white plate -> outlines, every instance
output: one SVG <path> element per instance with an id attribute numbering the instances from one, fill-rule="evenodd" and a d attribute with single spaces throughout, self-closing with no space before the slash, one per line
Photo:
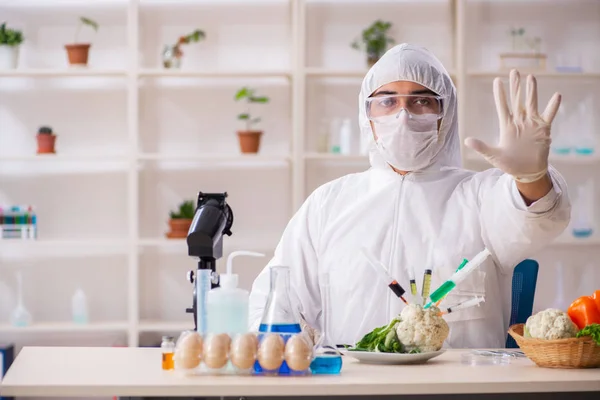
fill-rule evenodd
<path id="1" fill-rule="evenodd" d="M 442 354 L 447 350 L 443 349 L 435 352 L 419 353 L 414 354 L 392 353 L 369 352 L 361 351 L 340 350 L 345 355 L 357 359 L 360 363 L 371 364 L 402 365 L 403 364 L 420 364 L 425 362 Z"/>

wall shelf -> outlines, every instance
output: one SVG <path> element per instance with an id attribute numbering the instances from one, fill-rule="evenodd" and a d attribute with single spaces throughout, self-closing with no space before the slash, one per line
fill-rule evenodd
<path id="1" fill-rule="evenodd" d="M 90 322 L 86 324 L 78 324 L 71 322 L 43 322 L 35 323 L 35 322 L 30 325 L 23 327 L 14 326 L 9 324 L 0 324 L 0 333 L 64 333 L 87 332 L 126 332 L 130 325 L 126 322 Z"/>
<path id="2" fill-rule="evenodd" d="M 110 70 L 96 69 L 80 68 L 58 69 L 19 69 L 21 68 L 13 70 L 0 70 L 0 77 L 8 77 L 12 78 L 19 77 L 29 77 L 33 78 L 38 77 L 52 78 L 67 77 L 126 77 L 129 71 L 125 70 Z"/>

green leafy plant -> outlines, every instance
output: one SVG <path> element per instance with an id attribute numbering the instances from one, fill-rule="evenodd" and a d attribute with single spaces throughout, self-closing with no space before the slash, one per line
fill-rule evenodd
<path id="1" fill-rule="evenodd" d="M 193 200 L 189 200 L 182 202 L 179 206 L 177 211 L 171 211 L 169 215 L 171 219 L 193 219 L 195 212 L 195 206 Z"/>
<path id="2" fill-rule="evenodd" d="M 21 44 L 24 40 L 22 32 L 18 30 L 5 27 L 7 26 L 5 21 L 0 27 L 0 45 L 17 46 Z"/>
<path id="3" fill-rule="evenodd" d="M 381 20 L 377 20 L 368 27 L 362 31 L 362 35 L 360 39 L 357 39 L 351 43 L 351 47 L 357 50 L 363 50 L 366 52 L 369 62 L 373 63 L 379 59 L 387 50 L 389 45 L 395 43 L 394 39 L 390 36 L 388 34 L 393 25 L 389 22 L 385 22 Z"/>
<path id="4" fill-rule="evenodd" d="M 89 18 L 85 17 L 80 17 L 79 20 L 80 23 L 78 25 L 75 34 L 75 38 L 74 43 L 78 43 L 78 39 L 80 31 L 83 26 L 88 26 L 92 28 L 95 32 L 97 32 L 99 28 L 99 26 L 97 22 Z"/>
<path id="5" fill-rule="evenodd" d="M 189 34 L 180 37 L 175 45 L 172 46 L 174 55 L 177 58 L 181 58 L 184 54 L 180 47 L 184 44 L 195 43 L 201 40 L 205 39 L 206 35 L 204 31 L 197 29 Z"/>
<path id="6" fill-rule="evenodd" d="M 269 98 L 265 96 L 258 96 L 255 94 L 255 90 L 247 87 L 243 87 L 236 93 L 235 98 L 236 101 L 241 101 L 245 100 L 247 103 L 247 108 L 246 112 L 239 114 L 237 118 L 241 121 L 244 121 L 246 125 L 246 129 L 250 131 L 253 125 L 261 121 L 261 117 L 252 117 L 250 111 L 250 105 L 256 103 L 260 104 L 264 104 L 269 102 Z"/>

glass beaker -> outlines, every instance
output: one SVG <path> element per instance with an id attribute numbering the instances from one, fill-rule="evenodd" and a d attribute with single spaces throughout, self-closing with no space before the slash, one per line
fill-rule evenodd
<path id="1" fill-rule="evenodd" d="M 270 290 L 261 322 L 259 328 L 259 333 L 279 333 L 283 339 L 285 344 L 292 334 L 301 333 L 301 327 L 299 322 L 299 318 L 293 307 L 289 296 L 290 290 L 290 269 L 286 266 L 272 266 L 270 269 Z M 278 374 L 289 374 L 290 370 L 285 361 L 279 367 Z M 255 373 L 262 373 L 263 369 L 257 361 L 254 367 Z M 259 335 L 259 341 L 262 341 L 263 335 Z"/>
<path id="2" fill-rule="evenodd" d="M 577 238 L 586 238 L 591 236 L 593 232 L 591 221 L 589 196 L 590 194 L 587 190 L 590 190 L 581 184 L 577 189 L 578 195 L 574 206 L 573 229 L 573 235 Z"/>
<path id="3" fill-rule="evenodd" d="M 314 358 L 310 366 L 311 374 L 340 374 L 342 367 L 342 355 L 337 349 L 335 344 L 332 340 L 329 332 L 331 319 L 329 275 L 327 272 L 321 275 L 320 283 L 321 287 L 322 309 L 322 332 L 314 351 Z"/>

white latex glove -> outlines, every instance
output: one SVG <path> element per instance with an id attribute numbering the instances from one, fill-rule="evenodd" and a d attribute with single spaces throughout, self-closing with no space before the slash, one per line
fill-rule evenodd
<path id="1" fill-rule="evenodd" d="M 310 345 L 313 347 L 319 342 L 320 336 L 320 332 L 314 328 L 309 325 L 308 324 L 305 319 L 303 315 L 301 315 L 300 324 L 302 332 L 305 333 L 307 337 L 310 341 Z"/>
<path id="2" fill-rule="evenodd" d="M 517 181 L 525 183 L 537 181 L 547 174 L 549 153 L 551 144 L 550 129 L 561 102 L 561 94 L 555 93 L 548 103 L 542 115 L 538 114 L 537 82 L 534 76 L 529 75 L 527 79 L 526 100 L 525 108 L 521 105 L 520 76 L 517 70 L 511 70 L 510 75 L 510 82 L 509 86 L 511 99 L 512 110 L 510 110 L 507 103 L 503 85 L 500 78 L 495 78 L 493 87 L 497 111 L 500 124 L 500 134 L 498 146 L 493 147 L 480 140 L 470 137 L 465 140 L 465 145 L 480 153 L 487 161 L 495 167 L 514 177 Z"/>

